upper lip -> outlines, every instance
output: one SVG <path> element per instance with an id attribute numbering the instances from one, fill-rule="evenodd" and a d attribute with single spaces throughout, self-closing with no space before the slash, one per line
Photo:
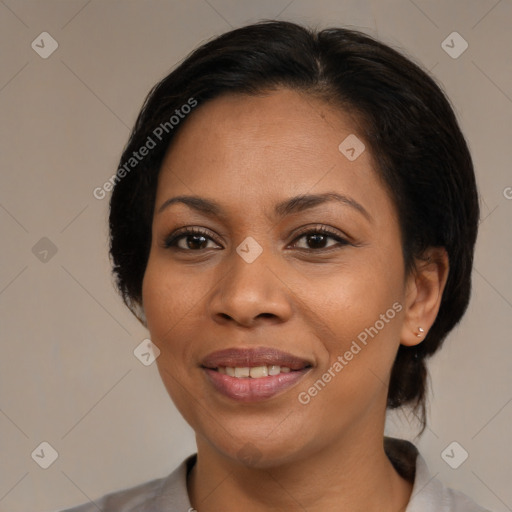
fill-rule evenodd
<path id="1" fill-rule="evenodd" d="M 304 368 L 312 366 L 311 362 L 307 360 L 277 349 L 266 347 L 260 347 L 256 348 L 230 348 L 214 352 L 208 355 L 202 360 L 201 365 L 207 368 L 214 369 L 220 367 L 247 367 L 266 366 L 274 365 L 284 367 L 288 367 L 293 370 L 300 370 Z"/>

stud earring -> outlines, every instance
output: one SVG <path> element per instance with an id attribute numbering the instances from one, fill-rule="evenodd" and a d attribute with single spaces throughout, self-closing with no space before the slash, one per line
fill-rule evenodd
<path id="1" fill-rule="evenodd" d="M 418 327 L 419 334 L 418 332 L 416 335 L 418 337 L 422 337 L 423 333 L 424 333 L 424 329 L 422 327 Z"/>

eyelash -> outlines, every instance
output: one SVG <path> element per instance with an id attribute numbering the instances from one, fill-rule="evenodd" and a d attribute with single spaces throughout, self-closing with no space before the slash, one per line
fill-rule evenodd
<path id="1" fill-rule="evenodd" d="M 294 244 L 300 239 L 308 235 L 317 234 L 325 235 L 332 239 L 336 240 L 337 244 L 328 247 L 316 249 L 312 248 L 300 248 L 299 250 L 310 252 L 324 252 L 347 245 L 351 245 L 350 242 L 332 230 L 324 226 L 320 225 L 312 228 L 307 228 L 297 234 L 293 242 Z M 204 249 L 185 249 L 177 247 L 177 243 L 183 238 L 193 235 L 201 235 L 220 245 L 214 238 L 210 236 L 209 232 L 199 228 L 192 227 L 190 228 L 182 228 L 165 239 L 164 244 L 164 248 L 187 252 L 198 252 Z"/>

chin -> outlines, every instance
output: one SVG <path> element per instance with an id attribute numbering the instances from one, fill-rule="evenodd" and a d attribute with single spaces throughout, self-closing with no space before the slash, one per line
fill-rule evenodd
<path id="1" fill-rule="evenodd" d="M 291 431 L 283 432 L 286 436 L 276 434 L 272 432 L 271 428 L 257 432 L 240 429 L 225 428 L 228 432 L 237 431 L 237 436 L 222 435 L 219 439 L 218 431 L 211 435 L 205 435 L 204 431 L 199 437 L 206 441 L 209 450 L 213 449 L 224 457 L 238 462 L 247 468 L 260 469 L 267 469 L 292 463 L 306 456 L 307 448 L 307 440 L 301 438 L 299 433 Z M 202 443 L 198 441 L 198 451 L 202 450 Z M 275 422 L 272 427 L 276 428 Z"/>

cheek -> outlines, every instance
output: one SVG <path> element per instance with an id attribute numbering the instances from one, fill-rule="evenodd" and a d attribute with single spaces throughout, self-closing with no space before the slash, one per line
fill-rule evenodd
<path id="1" fill-rule="evenodd" d="M 402 264 L 399 256 L 369 250 L 366 254 L 360 254 L 352 259 L 349 266 L 323 278 L 318 287 L 318 301 L 320 306 L 316 311 L 327 313 L 330 321 L 336 326 L 336 332 L 349 336 L 356 336 L 359 332 L 372 325 L 396 302 L 402 300 L 404 287 L 403 278 Z"/>
<path id="2" fill-rule="evenodd" d="M 314 378 L 298 390 L 298 399 L 301 405 L 298 411 L 311 430 L 318 428 L 318 421 L 322 424 L 322 435 L 335 438 L 340 429 L 352 422 L 358 422 L 379 410 L 383 413 L 386 401 L 387 389 L 390 373 L 399 343 L 403 309 L 400 303 L 384 285 L 360 278 L 354 283 L 347 279 L 342 290 L 333 284 L 327 290 L 331 293 L 332 300 L 323 299 L 327 309 L 323 310 L 324 324 L 329 328 L 322 331 L 327 334 L 322 338 L 323 353 L 319 367 Z"/>
<path id="3" fill-rule="evenodd" d="M 167 371 L 180 380 L 186 379 L 185 367 L 191 363 L 192 359 L 191 344 L 184 341 L 195 338 L 191 330 L 192 319 L 197 320 L 197 310 L 202 294 L 201 287 L 196 284 L 181 273 L 169 267 L 169 263 L 150 256 L 144 278 L 142 290 L 144 310 L 151 339 L 160 350 L 160 355 L 157 361 L 163 379 L 169 390 Z"/>
<path id="4" fill-rule="evenodd" d="M 181 271 L 173 268 L 171 264 L 158 256 L 150 256 L 144 277 L 142 290 L 144 310 L 148 321 L 148 328 L 153 335 L 160 337 L 174 325 L 185 317 L 186 313 L 198 303 L 201 296 L 201 289 L 196 280 L 187 279 L 186 275 Z"/>
<path id="5" fill-rule="evenodd" d="M 196 318 L 194 306 L 198 305 L 198 299 L 201 295 L 200 290 L 195 288 L 183 275 L 169 268 L 169 264 L 156 257 L 150 256 L 144 277 L 142 291 L 144 309 L 151 340 L 160 349 L 160 354 L 156 361 L 161 378 L 171 398 L 183 415 L 188 419 L 191 408 L 191 400 L 187 390 L 191 387 L 189 381 L 191 376 L 190 369 L 193 364 L 193 354 L 191 350 L 191 344 L 184 341 L 194 339 L 190 327 L 192 317 Z"/>
<path id="6" fill-rule="evenodd" d="M 359 394 L 366 389 L 371 394 L 370 387 L 376 390 L 387 381 L 400 341 L 400 335 L 403 319 L 403 265 L 399 247 L 388 251 L 368 251 L 365 255 L 355 259 L 349 267 L 319 282 L 318 307 L 313 309 L 319 312 L 318 325 L 324 324 L 329 328 L 323 330 L 328 334 L 321 340 L 328 354 L 328 361 L 323 360 L 325 370 L 331 369 L 339 377 L 335 380 L 340 384 L 339 393 Z M 335 361 L 341 362 L 342 370 L 339 364 L 333 369 Z"/>
<path id="7" fill-rule="evenodd" d="M 332 290 L 332 298 L 323 310 L 325 315 L 324 319 L 329 328 L 331 335 L 323 339 L 324 344 L 329 354 L 330 363 L 337 360 L 338 356 L 344 357 L 348 362 L 347 366 L 358 366 L 363 365 L 378 371 L 379 375 L 385 375 L 391 365 L 398 347 L 401 328 L 403 307 L 400 294 L 388 287 L 383 283 L 361 277 L 353 281 L 347 279 L 343 284 L 343 290 Z"/>

